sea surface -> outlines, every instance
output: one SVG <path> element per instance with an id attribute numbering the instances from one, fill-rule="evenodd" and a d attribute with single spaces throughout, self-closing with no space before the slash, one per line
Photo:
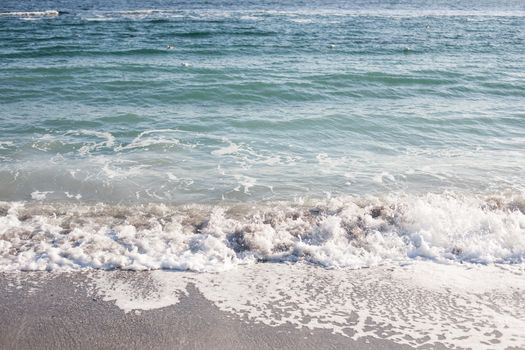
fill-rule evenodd
<path id="1" fill-rule="evenodd" d="M 498 1 L 334 1 L 76 1 L 26 1 L 2 0 L 0 4 L 0 270 L 111 269 L 170 269 L 214 271 L 254 262 L 304 262 L 327 267 L 363 267 L 419 260 L 481 264 L 522 264 L 525 260 L 525 2 L 520 0 Z"/>

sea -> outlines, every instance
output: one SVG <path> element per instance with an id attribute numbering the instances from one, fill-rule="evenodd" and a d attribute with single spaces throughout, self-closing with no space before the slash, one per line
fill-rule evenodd
<path id="1" fill-rule="evenodd" d="M 525 266 L 525 3 L 521 0 L 382 0 L 237 0 L 195 1 L 1 0 L 0 5 L 0 271 L 157 270 L 223 271 L 258 263 L 304 264 L 328 269 L 397 266 L 414 263 Z"/>

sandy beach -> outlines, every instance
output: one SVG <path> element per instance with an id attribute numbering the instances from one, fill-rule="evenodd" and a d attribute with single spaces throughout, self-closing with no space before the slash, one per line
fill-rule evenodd
<path id="1" fill-rule="evenodd" d="M 525 333 L 518 330 L 523 322 L 524 290 L 519 284 L 514 289 L 499 285 L 492 290 L 466 292 L 452 279 L 444 285 L 424 281 L 424 267 L 409 267 L 405 273 L 382 268 L 347 271 L 333 271 L 305 266 L 282 266 L 273 264 L 257 266 L 215 274 L 202 274 L 161 271 L 144 272 L 104 271 L 59 274 L 43 272 L 3 273 L 0 279 L 0 348 L 5 349 L 409 349 L 413 348 L 430 349 L 464 348 L 469 343 L 473 349 L 521 349 L 525 344 Z M 438 282 L 443 273 L 461 273 L 459 268 L 447 267 L 433 274 Z M 499 277 L 509 279 L 513 272 L 502 271 Z M 470 275 L 480 277 L 485 271 L 470 270 Z M 266 279 L 271 273 L 276 276 L 273 282 Z M 405 280 L 410 272 L 416 279 Z M 471 309 L 461 309 L 468 304 Z"/>
<path id="2" fill-rule="evenodd" d="M 125 313 L 112 303 L 89 295 L 85 290 L 76 285 L 84 279 L 70 276 L 62 276 L 46 281 L 36 289 L 34 284 L 40 284 L 40 276 L 36 274 L 26 281 L 21 289 L 8 293 L 2 293 L 1 299 L 0 338 L 0 348 L 6 349 L 293 349 L 410 349 L 410 346 L 400 346 L 388 341 L 373 339 L 354 341 L 344 336 L 331 334 L 329 330 L 317 330 L 297 329 L 291 325 L 276 327 L 242 321 L 233 315 L 221 311 L 192 286 L 188 288 L 189 295 L 182 297 L 179 304 L 156 310 Z M 6 290 L 6 280 L 5 275 L 2 279 L 2 290 Z"/>

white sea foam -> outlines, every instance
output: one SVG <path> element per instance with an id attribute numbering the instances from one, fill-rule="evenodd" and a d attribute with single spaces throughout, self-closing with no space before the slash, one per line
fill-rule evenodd
<path id="1" fill-rule="evenodd" d="M 66 135 L 77 136 L 89 136 L 97 138 L 104 141 L 98 142 L 87 142 L 79 149 L 79 153 L 84 156 L 89 155 L 91 152 L 105 148 L 112 148 L 115 144 L 115 137 L 109 132 L 104 132 L 93 130 L 73 130 L 66 133 Z"/>
<path id="2" fill-rule="evenodd" d="M 0 16 L 15 17 L 50 17 L 59 16 L 60 12 L 56 10 L 48 10 L 44 11 L 22 11 L 4 12 L 0 12 Z"/>
<path id="3" fill-rule="evenodd" d="M 3 248 L 0 252 L 0 270 L 111 269 L 170 269 L 204 271 L 217 271 L 256 261 L 304 261 L 321 266 L 357 268 L 424 259 L 440 262 L 460 261 L 483 264 L 496 263 L 509 264 L 525 262 L 525 201 L 521 198 L 486 198 L 468 197 L 450 194 L 430 194 L 423 196 L 410 195 L 382 198 L 364 198 L 340 197 L 302 204 L 284 203 L 208 207 L 204 206 L 172 207 L 161 205 L 123 206 L 107 205 L 3 203 L 0 219 L 0 239 Z M 247 194 L 255 182 L 250 179 L 238 178 Z M 33 196 L 39 200 L 45 198 L 40 192 Z"/>
<path id="4" fill-rule="evenodd" d="M 14 146 L 14 142 L 10 141 L 0 141 L 0 150 L 4 150 L 9 149 L 9 148 Z"/>
<path id="5" fill-rule="evenodd" d="M 85 19 L 90 20 L 117 20 L 121 18 L 141 19 L 146 18 L 161 18 L 176 19 L 180 18 L 209 19 L 237 18 L 248 21 L 261 20 L 268 16 L 275 16 L 287 18 L 292 22 L 303 24 L 307 24 L 325 20 L 330 17 L 330 23 L 338 23 L 333 21 L 333 18 L 352 17 L 385 17 L 389 18 L 436 17 L 525 17 L 525 11 L 510 11 L 486 9 L 482 10 L 423 9 L 418 10 L 394 9 L 303 9 L 265 10 L 261 9 L 255 10 L 226 10 L 202 9 L 198 11 L 183 8 L 178 10 L 162 9 L 144 9 L 124 11 L 97 11 L 89 12 Z"/>
<path id="6" fill-rule="evenodd" d="M 440 344 L 448 348 L 502 349 L 509 347 L 522 347 L 525 343 L 525 313 L 521 305 L 525 288 L 524 269 L 518 266 L 506 267 L 464 264 L 445 265 L 419 261 L 403 266 L 386 266 L 363 270 L 336 269 L 328 270 L 302 264 L 257 264 L 215 274 L 172 273 L 163 271 L 155 271 L 146 275 L 148 280 L 146 284 L 101 273 L 92 273 L 93 292 L 127 312 L 135 310 L 150 310 L 177 304 L 181 296 L 188 293 L 187 287 L 190 283 L 218 308 L 241 319 L 271 326 L 292 325 L 298 328 L 323 329 L 358 340 L 368 337 L 386 339 L 395 343 L 418 347 L 432 348 Z"/>
<path id="7" fill-rule="evenodd" d="M 333 158 L 329 156 L 325 153 L 321 153 L 316 156 L 316 158 L 323 171 L 329 171 L 335 168 L 341 167 L 347 164 L 347 160 L 346 157 L 337 158 Z"/>
<path id="8" fill-rule="evenodd" d="M 251 188 L 255 185 L 257 180 L 255 178 L 243 175 L 234 175 L 235 179 L 238 181 L 239 185 L 235 189 L 235 191 L 240 191 L 242 186 L 242 188 L 244 193 L 249 193 L 250 188 Z"/>
<path id="9" fill-rule="evenodd" d="M 31 193 L 31 198 L 34 200 L 41 200 L 39 201 L 45 200 L 48 194 L 53 193 L 53 191 L 35 191 Z"/>
<path id="10" fill-rule="evenodd" d="M 128 144 L 123 146 L 119 146 L 114 149 L 117 151 L 129 150 L 136 149 L 145 148 L 156 145 L 162 145 L 166 147 L 179 146 L 190 147 L 194 147 L 194 144 L 185 143 L 181 142 L 180 138 L 175 135 L 185 132 L 179 130 L 173 129 L 158 129 L 156 130 L 149 130 L 142 132 L 136 137 Z"/>
<path id="11" fill-rule="evenodd" d="M 384 183 L 385 181 L 386 180 L 391 182 L 395 182 L 395 177 L 389 173 L 385 171 L 383 171 L 380 173 L 373 177 L 373 181 L 377 183 Z"/>
<path id="12" fill-rule="evenodd" d="M 276 16 L 295 17 L 299 16 L 314 17 L 326 16 L 335 17 L 392 17 L 396 18 L 401 17 L 521 17 L 525 16 L 525 11 L 521 11 L 517 10 L 513 11 L 496 10 L 488 9 L 479 10 L 425 9 L 414 10 L 414 9 L 379 9 L 309 9 L 287 10 L 272 10 L 260 11 L 261 14 L 268 14 Z"/>
<path id="13" fill-rule="evenodd" d="M 234 154 L 238 152 L 239 150 L 239 145 L 236 144 L 232 142 L 229 145 L 213 151 L 212 152 L 213 155 L 217 155 L 220 156 Z"/>
<path id="14" fill-rule="evenodd" d="M 184 11 L 174 10 L 148 9 L 138 9 L 136 10 L 114 11 L 97 11 L 89 12 L 87 16 L 84 17 L 85 20 L 92 21 L 108 21 L 121 19 L 123 18 L 132 19 L 157 18 L 176 18 L 184 16 Z"/>
<path id="15" fill-rule="evenodd" d="M 63 193 L 65 194 L 67 198 L 73 198 L 79 200 L 83 197 L 82 196 L 81 194 L 72 194 L 66 191 L 66 192 Z"/>

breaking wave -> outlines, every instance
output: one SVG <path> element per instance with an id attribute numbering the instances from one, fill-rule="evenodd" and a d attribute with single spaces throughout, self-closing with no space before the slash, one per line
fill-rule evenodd
<path id="1" fill-rule="evenodd" d="M 525 198 L 518 196 L 471 197 L 452 193 L 419 195 L 391 195 L 384 197 L 342 197 L 323 200 L 301 202 L 284 202 L 212 206 L 170 206 L 162 204 L 137 205 L 79 204 L 64 203 L 4 202 L 0 204 L 0 269 L 5 271 L 14 270 L 114 269 L 137 270 L 166 269 L 201 271 L 216 271 L 228 269 L 240 264 L 260 262 L 305 262 L 330 268 L 344 267 L 355 268 L 374 266 L 389 263 L 399 264 L 415 259 L 421 259 L 439 262 L 497 263 L 508 264 L 525 262 Z"/>
<path id="2" fill-rule="evenodd" d="M 4 12 L 0 12 L 0 16 L 9 17 L 32 17 L 30 18 L 37 17 L 53 17 L 58 16 L 62 13 L 61 12 L 56 10 L 47 10 L 43 11 L 20 11 Z"/>

